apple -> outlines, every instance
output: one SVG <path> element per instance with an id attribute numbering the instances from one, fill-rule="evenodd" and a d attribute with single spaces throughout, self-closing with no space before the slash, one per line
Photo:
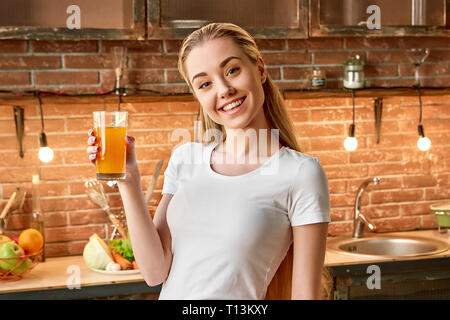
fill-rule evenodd
<path id="1" fill-rule="evenodd" d="M 24 255 L 24 250 L 18 245 L 14 242 L 10 241 L 10 242 L 3 243 L 0 247 L 0 258 L 4 259 L 0 261 L 0 268 L 4 270 L 9 271 L 14 268 L 15 268 L 16 264 L 21 260 L 20 258 L 12 259 L 13 258 L 18 257 Z M 20 268 L 26 263 L 22 263 L 19 267 Z M 12 258 L 10 259 L 5 259 L 3 258 Z M 14 269 L 17 270 L 18 268 Z"/>

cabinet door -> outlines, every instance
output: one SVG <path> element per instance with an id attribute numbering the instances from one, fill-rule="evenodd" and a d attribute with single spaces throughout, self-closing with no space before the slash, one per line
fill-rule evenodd
<path id="1" fill-rule="evenodd" d="M 6 39 L 10 38 L 23 39 L 61 39 L 65 40 L 92 39 L 145 39 L 145 0 L 15 0 L 0 0 L 0 38 Z"/>
<path id="2" fill-rule="evenodd" d="M 310 36 L 351 35 L 399 36 L 408 35 L 450 35 L 450 0 L 333 0 L 310 0 L 309 12 Z"/>
<path id="3" fill-rule="evenodd" d="M 211 22 L 228 22 L 236 24 L 244 28 L 256 38 L 306 38 L 308 34 L 307 26 L 308 0 L 232 0 L 222 1 L 200 0 L 147 0 L 148 36 L 154 39 L 183 38 L 196 29 Z"/>

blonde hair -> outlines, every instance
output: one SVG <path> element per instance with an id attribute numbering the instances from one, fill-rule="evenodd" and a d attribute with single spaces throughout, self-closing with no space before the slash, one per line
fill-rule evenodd
<path id="1" fill-rule="evenodd" d="M 191 33 L 183 42 L 179 53 L 178 66 L 179 71 L 193 92 L 192 85 L 187 76 L 184 63 L 192 50 L 197 46 L 209 40 L 224 38 L 230 38 L 234 43 L 240 47 L 253 64 L 257 64 L 261 55 L 254 40 L 249 33 L 238 26 L 230 23 L 211 23 Z M 288 115 L 283 98 L 279 90 L 273 83 L 267 74 L 267 78 L 263 85 L 265 100 L 263 106 L 265 116 L 270 128 L 279 130 L 279 140 L 281 145 L 288 147 L 294 150 L 300 151 L 294 132 L 292 123 Z M 222 133 L 223 141 L 226 139 L 226 133 L 223 126 L 215 122 L 200 107 L 200 117 L 203 130 L 207 131 L 211 129 Z M 205 137 L 204 143 L 212 143 L 213 137 Z"/>

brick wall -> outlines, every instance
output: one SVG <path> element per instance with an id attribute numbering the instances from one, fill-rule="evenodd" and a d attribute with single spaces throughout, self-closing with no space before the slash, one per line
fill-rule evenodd
<path id="1" fill-rule="evenodd" d="M 356 98 L 356 133 L 360 147 L 354 152 L 346 152 L 343 145 L 352 116 L 351 100 L 347 98 L 309 99 L 293 99 L 286 101 L 304 152 L 319 157 L 329 179 L 332 209 L 332 222 L 329 228 L 330 236 L 351 231 L 352 211 L 357 188 L 368 177 L 379 176 L 382 180 L 378 186 L 370 186 L 363 198 L 363 210 L 373 220 L 380 232 L 436 228 L 434 217 L 429 214 L 429 204 L 449 197 L 450 159 L 448 155 L 450 130 L 450 96 L 424 96 L 423 120 L 426 135 L 433 141 L 429 152 L 421 152 L 416 147 L 419 110 L 416 97 L 390 97 L 384 99 L 380 144 L 376 144 L 374 124 L 373 98 Z M 2 209 L 16 187 L 22 187 L 31 193 L 31 174 L 41 174 L 42 207 L 47 217 L 47 256 L 80 254 L 90 235 L 95 232 L 105 238 L 109 221 L 104 213 L 85 196 L 84 179 L 95 177 L 95 169 L 88 161 L 85 153 L 87 132 L 91 125 L 91 112 L 105 107 L 113 110 L 117 104 L 97 99 L 79 101 L 44 98 L 45 128 L 50 146 L 55 150 L 55 158 L 51 163 L 42 165 L 37 158 L 41 125 L 38 107 L 34 99 L 18 99 L 13 102 L 0 102 L 0 145 L 3 151 L 0 155 L 0 205 Z M 186 92 L 187 88 L 182 82 L 176 68 L 178 41 L 39 41 L 1 40 L 0 45 L 0 89 L 34 89 L 83 93 L 112 89 L 114 82 L 109 51 L 113 45 L 125 45 L 130 49 L 126 81 L 129 85 L 169 92 Z M 369 86 L 405 86 L 413 84 L 413 70 L 404 58 L 401 48 L 430 46 L 433 50 L 422 70 L 424 86 L 449 86 L 450 45 L 447 38 L 332 38 L 325 40 L 258 40 L 269 71 L 281 89 L 297 89 L 303 86 L 303 71 L 316 62 L 327 71 L 330 87 L 340 87 L 341 65 L 351 51 L 360 52 L 369 62 L 366 72 Z M 158 159 L 165 159 L 164 170 L 175 142 L 170 140 L 172 131 L 177 128 L 193 129 L 198 106 L 188 98 L 185 102 L 127 102 L 122 107 L 130 112 L 130 134 L 137 138 L 137 154 L 145 191 Z M 29 225 L 32 197 L 28 197 L 23 209 L 10 217 L 6 234 L 16 236 Z M 25 109 L 24 159 L 19 158 L 13 116 L 13 105 L 22 105 Z M 115 212 L 121 211 L 121 201 L 119 193 L 105 185 L 109 203 Z M 163 178 L 161 173 L 149 206 L 152 215 L 159 201 Z"/>
<path id="2" fill-rule="evenodd" d="M 188 89 L 176 69 L 177 55 L 181 41 L 174 40 L 124 41 L 54 41 L 24 40 L 0 40 L 0 89 L 37 89 L 53 91 L 60 90 L 67 92 L 93 92 L 113 89 L 114 83 L 114 74 L 112 70 L 112 58 L 110 53 L 113 46 L 126 46 L 128 50 L 128 64 L 124 80 L 128 87 L 135 87 L 166 92 L 187 92 Z M 281 89 L 299 89 L 305 86 L 305 71 L 316 64 L 327 72 L 328 88 L 337 88 L 342 86 L 342 64 L 352 52 L 359 53 L 368 64 L 365 69 L 368 87 L 392 87 L 411 86 L 414 82 L 414 70 L 402 49 L 417 47 L 431 47 L 431 53 L 421 70 L 424 86 L 435 87 L 446 87 L 450 82 L 450 42 L 448 37 L 386 37 L 382 38 L 348 37 L 346 38 L 333 38 L 298 40 L 257 40 L 269 73 Z"/>
<path id="3" fill-rule="evenodd" d="M 429 204 L 449 197 L 450 157 L 448 152 L 450 145 L 450 96 L 424 96 L 423 121 L 426 135 L 432 140 L 432 148 L 427 152 L 421 152 L 416 148 L 418 111 L 417 97 L 394 97 L 384 98 L 380 143 L 376 144 L 374 123 L 373 98 L 356 98 L 356 135 L 360 146 L 353 152 L 348 152 L 342 147 L 352 118 L 351 98 L 300 99 L 286 100 L 291 114 L 303 153 L 319 157 L 329 179 L 332 209 L 329 235 L 351 232 L 353 208 L 357 188 L 365 179 L 376 176 L 381 179 L 380 185 L 368 187 L 362 199 L 363 212 L 374 221 L 380 232 L 436 228 L 434 216 L 429 214 Z M 95 168 L 87 161 L 86 150 L 87 131 L 91 126 L 91 112 L 103 108 L 103 103 L 97 102 L 78 104 L 60 102 L 52 104 L 52 97 L 44 100 L 45 126 L 49 143 L 55 152 L 54 161 L 42 165 L 37 158 L 40 124 L 38 107 L 34 101 L 24 102 L 25 118 L 24 159 L 19 158 L 13 118 L 12 105 L 0 104 L 0 143 L 3 151 L 0 155 L 0 196 L 2 209 L 16 187 L 22 187 L 31 193 L 31 176 L 40 172 L 42 208 L 46 215 L 48 256 L 80 254 L 90 235 L 95 232 L 106 238 L 107 219 L 106 214 L 90 201 L 84 192 L 84 179 L 95 177 Z M 122 107 L 130 112 L 130 125 L 129 134 L 136 137 L 138 162 L 143 178 L 143 188 L 146 190 L 158 159 L 165 159 L 163 173 L 173 148 L 179 141 L 171 141 L 171 135 L 174 129 L 181 128 L 192 130 L 197 111 L 197 103 L 187 102 L 126 103 Z M 23 209 L 10 217 L 6 234 L 16 236 L 29 225 L 32 198 L 28 196 Z M 119 212 L 122 205 L 118 191 L 105 185 L 109 203 L 115 212 Z M 150 213 L 154 213 L 161 196 L 163 177 L 162 172 L 149 205 Z M 108 109 L 116 108 L 115 104 L 105 103 Z"/>

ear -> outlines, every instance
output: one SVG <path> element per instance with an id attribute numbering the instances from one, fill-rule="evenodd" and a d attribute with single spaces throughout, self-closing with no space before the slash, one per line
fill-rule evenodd
<path id="1" fill-rule="evenodd" d="M 258 69 L 260 73 L 260 75 L 261 83 L 264 84 L 267 78 L 267 75 L 265 69 L 265 65 L 263 60 L 262 57 L 259 57 L 258 62 Z"/>

